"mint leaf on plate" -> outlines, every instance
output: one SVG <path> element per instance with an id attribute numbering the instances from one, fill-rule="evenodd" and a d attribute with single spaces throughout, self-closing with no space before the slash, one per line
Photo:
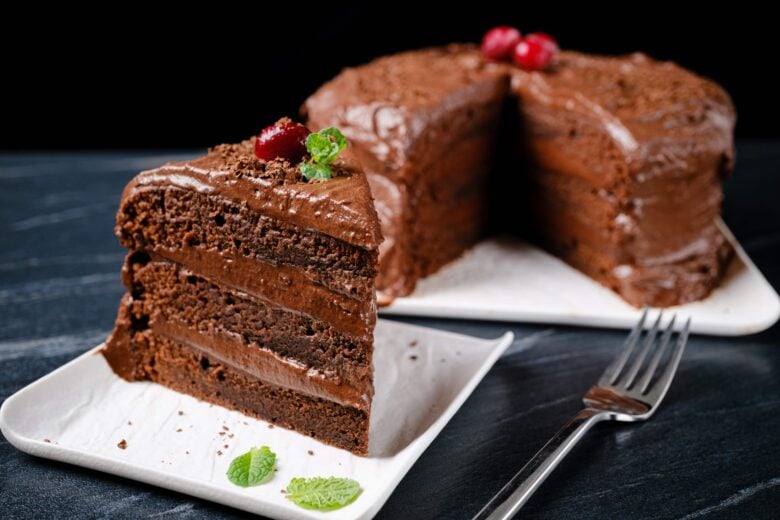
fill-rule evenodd
<path id="1" fill-rule="evenodd" d="M 341 508 L 353 502 L 361 492 L 360 484 L 354 479 L 330 477 L 326 478 L 320 477 L 313 478 L 292 478 L 286 489 L 287 493 L 286 498 L 302 508 L 323 511 L 328 511 Z"/>
<path id="2" fill-rule="evenodd" d="M 300 164 L 299 168 L 303 176 L 308 180 L 323 180 L 332 178 L 332 169 L 329 165 L 305 162 Z"/>
<path id="3" fill-rule="evenodd" d="M 250 451 L 235 458 L 231 463 L 227 472 L 228 479 L 233 483 L 239 486 L 244 487 L 254 486 L 264 483 L 273 472 L 276 459 L 276 455 L 266 446 L 259 448 L 251 448 Z"/>
<path id="4" fill-rule="evenodd" d="M 326 165 L 330 164 L 334 161 L 347 145 L 347 141 L 344 135 L 335 127 L 330 127 L 315 133 L 309 134 L 305 143 L 307 150 L 311 157 L 313 162 L 322 165 Z"/>

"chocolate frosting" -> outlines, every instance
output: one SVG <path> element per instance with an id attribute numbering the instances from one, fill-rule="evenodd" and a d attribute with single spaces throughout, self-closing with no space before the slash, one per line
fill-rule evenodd
<path id="1" fill-rule="evenodd" d="M 721 179 L 732 171 L 734 160 L 733 132 L 736 114 L 729 97 L 718 85 L 671 62 L 656 61 L 640 53 L 618 57 L 595 56 L 563 51 L 557 65 L 545 72 L 513 71 L 512 90 L 518 98 L 533 179 L 555 179 L 561 194 L 569 176 L 580 193 L 567 225 L 556 215 L 557 225 L 541 232 L 576 236 L 582 248 L 589 249 L 606 273 L 601 275 L 595 267 L 583 270 L 615 289 L 632 304 L 666 306 L 703 298 L 717 281 L 731 249 L 716 225 L 722 197 Z M 535 214 L 540 224 L 546 224 L 548 209 Z M 541 190 L 549 194 L 552 186 Z"/>
<path id="2" fill-rule="evenodd" d="M 232 199 L 246 202 L 252 209 L 275 218 L 279 218 L 303 228 L 311 229 L 365 249 L 376 249 L 383 239 L 367 182 L 364 176 L 343 167 L 337 168 L 335 177 L 327 181 L 307 182 L 300 176 L 296 166 L 280 159 L 268 162 L 256 158 L 253 153 L 254 137 L 239 144 L 216 146 L 205 156 L 196 160 L 169 163 L 161 167 L 139 173 L 124 190 L 123 200 L 130 198 L 135 191 L 150 187 L 171 186 L 219 195 Z"/>
<path id="3" fill-rule="evenodd" d="M 475 46 L 454 44 L 449 46 L 407 52 L 380 58 L 360 67 L 345 69 L 334 79 L 326 83 L 306 101 L 302 110 L 309 117 L 309 124 L 313 129 L 336 125 L 356 145 L 350 151 L 368 171 L 400 178 L 421 173 L 415 163 L 438 134 L 447 130 L 440 127 L 449 115 L 472 105 L 489 103 L 498 95 L 503 95 L 505 66 L 484 61 Z"/>
<path id="4" fill-rule="evenodd" d="M 634 167 L 632 172 L 640 182 L 661 175 L 678 172 L 681 167 L 689 171 L 700 170 L 702 165 L 697 163 L 680 164 L 680 157 L 689 156 L 694 142 L 698 155 L 709 153 L 719 156 L 725 154 L 724 170 L 730 170 L 733 160 L 733 132 L 735 121 L 735 110 L 726 92 L 713 82 L 692 73 L 672 62 L 654 60 L 640 53 L 616 57 L 590 55 L 574 52 L 563 52 L 556 65 L 545 72 L 527 72 L 513 68 L 511 86 L 521 103 L 537 103 L 561 115 L 560 127 L 568 127 L 572 118 L 582 120 L 601 128 L 610 138 L 625 161 Z M 604 184 L 605 180 L 596 170 L 581 167 L 575 170 L 595 184 Z"/>

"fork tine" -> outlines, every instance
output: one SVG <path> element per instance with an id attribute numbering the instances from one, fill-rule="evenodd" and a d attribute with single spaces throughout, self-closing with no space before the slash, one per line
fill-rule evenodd
<path id="1" fill-rule="evenodd" d="M 663 311 L 660 311 L 651 329 L 645 338 L 643 345 L 631 366 L 625 378 L 622 379 L 621 385 L 626 388 L 630 388 L 637 376 L 651 348 L 655 343 L 655 339 L 657 335 L 663 315 Z"/>
<path id="2" fill-rule="evenodd" d="M 665 395 L 675 374 L 684 350 L 688 338 L 691 320 L 689 317 L 676 342 L 664 367 L 655 384 L 648 394 L 648 398 L 654 405 L 659 402 Z"/>
<path id="3" fill-rule="evenodd" d="M 648 312 L 648 307 L 645 307 L 641 317 L 639 321 L 631 331 L 624 343 L 623 350 L 621 354 L 605 371 L 599 381 L 600 385 L 605 386 L 612 385 L 619 375 L 637 343 L 645 322 Z"/>
<path id="4" fill-rule="evenodd" d="M 674 330 L 674 326 L 676 318 L 676 314 L 674 314 L 661 339 L 661 342 L 651 359 L 650 363 L 638 384 L 638 389 L 640 393 L 644 394 L 648 387 L 670 340 L 672 334 Z"/>

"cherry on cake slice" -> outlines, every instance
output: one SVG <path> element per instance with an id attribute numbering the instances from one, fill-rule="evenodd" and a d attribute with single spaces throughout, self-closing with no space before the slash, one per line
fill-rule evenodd
<path id="1" fill-rule="evenodd" d="M 304 127 L 285 118 L 256 137 L 238 144 L 216 146 L 202 159 L 169 164 L 137 175 L 124 190 L 115 227 L 122 245 L 130 250 L 121 276 L 128 291 L 122 301 L 116 325 L 103 353 L 115 372 L 128 381 L 149 380 L 193 396 L 292 429 L 360 455 L 367 455 L 369 418 L 373 391 L 373 331 L 376 319 L 375 277 L 381 233 L 364 173 L 342 166 L 337 157 L 345 143 L 339 132 L 332 129 L 310 136 Z M 311 155 L 304 147 L 304 140 L 319 145 Z"/>

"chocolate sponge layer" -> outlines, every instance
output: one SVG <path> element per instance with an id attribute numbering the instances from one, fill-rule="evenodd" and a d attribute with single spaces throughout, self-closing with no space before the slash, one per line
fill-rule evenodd
<path id="1" fill-rule="evenodd" d="M 107 360 L 117 374 L 130 381 L 149 380 L 209 402 L 295 430 L 337 447 L 362 455 L 368 452 L 369 412 L 353 407 L 344 406 L 329 400 L 314 397 L 264 382 L 241 371 L 218 362 L 196 349 L 153 333 L 144 322 L 130 316 L 130 298 L 126 297 L 121 307 L 116 329 L 108 341 L 104 354 Z"/>
<path id="2" fill-rule="evenodd" d="M 376 252 L 360 248 L 326 235 L 292 225 L 252 211 L 247 204 L 222 197 L 174 187 L 150 187 L 137 191 L 123 201 L 117 220 L 117 229 L 122 245 L 133 251 L 165 252 L 186 249 L 201 263 L 209 262 L 214 263 L 237 257 L 243 257 L 277 266 L 288 266 L 299 269 L 311 280 L 347 297 L 369 299 L 373 295 Z"/>
<path id="3" fill-rule="evenodd" d="M 311 379 L 305 372 L 314 371 L 317 377 L 307 385 L 311 387 L 321 383 L 321 396 L 333 397 L 336 401 L 362 403 L 372 396 L 371 336 L 354 336 L 314 318 L 279 306 L 267 300 L 251 296 L 243 292 L 213 283 L 182 266 L 168 261 L 146 261 L 145 255 L 130 255 L 125 270 L 125 280 L 132 296 L 133 314 L 143 318 L 153 330 L 187 341 L 231 364 L 262 379 L 270 377 L 280 382 L 292 379 Z M 281 374 L 277 364 L 293 365 Z"/>

